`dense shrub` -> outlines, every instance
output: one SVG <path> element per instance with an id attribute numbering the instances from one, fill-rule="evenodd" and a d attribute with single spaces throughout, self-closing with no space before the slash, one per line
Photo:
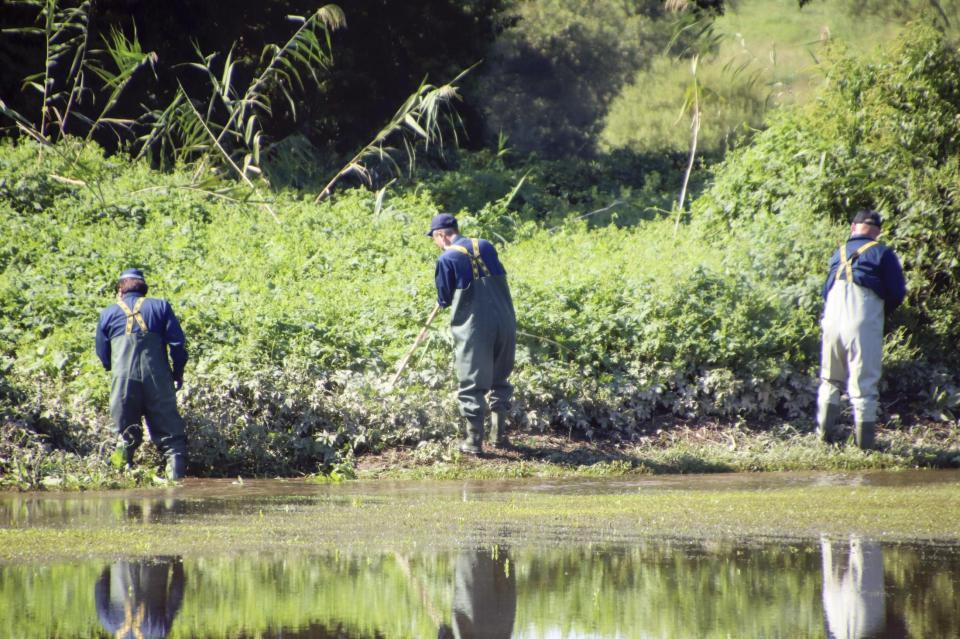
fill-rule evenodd
<path id="1" fill-rule="evenodd" d="M 85 435 L 64 445 L 89 454 L 111 438 L 107 415 L 108 382 L 91 349 L 98 310 L 112 302 L 112 285 L 119 270 L 132 264 L 146 268 L 154 295 L 170 298 L 188 334 L 191 357 L 181 401 L 190 429 L 195 473 L 288 473 L 325 467 L 354 452 L 452 435 L 458 426 L 449 338 L 440 320 L 401 385 L 391 390 L 385 383 L 433 304 L 433 247 L 421 231 L 438 204 L 430 183 L 378 198 L 362 190 L 350 191 L 318 206 L 292 192 L 277 195 L 280 226 L 255 206 L 181 189 L 186 173 L 157 174 L 145 166 L 102 157 L 94 146 L 84 151 L 84 163 L 114 173 L 91 188 L 54 180 L 71 188 L 41 193 L 44 176 L 69 174 L 61 157 L 25 143 L 1 150 L 2 178 L 15 187 L 0 203 L 0 217 L 11 241 L 0 276 L 0 344 L 22 401 L 37 408 L 25 414 L 27 423 L 49 415 L 45 436 L 62 439 L 65 431 Z M 477 211 L 461 210 L 465 232 L 487 234 L 499 212 L 511 218 L 509 243 L 500 245 L 521 312 L 516 419 L 532 428 L 562 427 L 590 434 L 631 434 L 665 410 L 688 416 L 748 414 L 800 410 L 808 399 L 783 396 L 777 385 L 799 372 L 774 357 L 805 336 L 790 320 L 791 308 L 763 287 L 744 293 L 742 281 L 727 272 L 722 251 L 685 232 L 672 239 L 672 221 L 652 219 L 632 227 L 590 227 L 587 220 L 536 224 L 534 205 L 560 201 L 547 184 L 528 190 L 529 202 L 517 209 L 498 209 L 496 202 Z M 39 213 L 15 203 L 44 195 L 47 206 Z M 435 178 L 437 193 L 450 192 L 450 180 Z M 708 288 L 711 294 L 692 304 L 693 295 Z M 789 330 L 762 330 L 775 324 Z"/>
<path id="2" fill-rule="evenodd" d="M 420 179 L 427 183 L 436 205 L 453 212 L 466 211 L 485 223 L 490 217 L 499 219 L 498 228 L 484 229 L 490 237 L 510 234 L 511 226 L 530 221 L 553 229 L 571 218 L 583 218 L 593 227 L 613 224 L 628 226 L 660 217 L 672 207 L 681 188 L 683 175 L 688 159 L 686 154 L 616 152 L 593 159 L 532 160 L 528 158 L 517 158 L 509 151 L 499 157 L 487 152 L 450 154 L 451 170 L 421 172 Z M 689 188 L 691 194 L 699 194 L 705 186 L 709 172 L 697 170 L 693 175 Z M 706 156 L 701 166 L 715 160 L 715 156 Z"/>
<path id="3" fill-rule="evenodd" d="M 803 274 L 822 269 L 830 251 L 821 220 L 845 224 L 861 206 L 876 206 L 887 219 L 882 238 L 897 250 L 908 277 L 908 301 L 894 324 L 904 326 L 928 360 L 955 368 L 960 362 L 956 346 L 960 341 L 960 262 L 956 248 L 960 239 L 960 181 L 957 170 L 960 153 L 960 55 L 938 32 L 920 26 L 906 32 L 897 45 L 874 61 L 857 61 L 838 52 L 828 67 L 828 82 L 814 103 L 782 113 L 754 144 L 731 155 L 717 171 L 715 185 L 695 204 L 692 215 L 722 237 L 732 233 L 745 238 L 758 234 L 758 229 L 785 229 L 774 242 L 784 242 L 785 261 L 776 276 L 792 283 L 800 280 Z M 760 255 L 775 256 L 777 252 L 759 248 Z M 844 239 L 839 231 L 831 244 Z M 776 259 L 763 266 L 777 268 Z M 756 240 L 763 244 L 769 239 L 763 235 Z"/>

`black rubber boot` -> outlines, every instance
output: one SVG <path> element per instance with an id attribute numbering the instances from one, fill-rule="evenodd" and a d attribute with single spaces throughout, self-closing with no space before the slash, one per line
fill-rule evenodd
<path id="1" fill-rule="evenodd" d="M 857 445 L 863 450 L 870 450 L 874 448 L 875 440 L 875 422 L 857 422 L 855 426 L 855 437 Z"/>
<path id="2" fill-rule="evenodd" d="M 117 465 L 122 464 L 124 469 L 131 470 L 134 466 L 134 459 L 136 448 L 129 445 L 120 438 L 116 445 L 115 451 L 111 456 L 111 463 Z"/>
<path id="3" fill-rule="evenodd" d="M 167 477 L 171 480 L 180 480 L 184 478 L 186 469 L 187 461 L 186 456 L 181 454 L 174 454 L 169 456 L 167 463 Z"/>
<path id="4" fill-rule="evenodd" d="M 508 448 L 510 445 L 507 433 L 507 420 L 508 414 L 504 411 L 499 411 L 491 414 L 491 424 L 489 436 L 490 441 L 493 447 L 501 449 Z"/>
<path id="5" fill-rule="evenodd" d="M 473 420 L 467 419 L 466 435 L 460 444 L 459 449 L 462 453 L 476 456 L 482 453 L 483 434 L 484 430 L 482 418 Z"/>
<path id="6" fill-rule="evenodd" d="M 122 445 L 122 450 L 124 462 L 126 468 L 130 469 L 134 467 L 134 458 L 136 451 L 136 447 L 128 445 Z"/>
<path id="7" fill-rule="evenodd" d="M 830 403 L 818 406 L 817 423 L 817 435 L 823 442 L 832 443 L 837 440 L 837 433 L 836 424 L 839 418 L 841 411 L 841 406 L 838 404 Z"/>
<path id="8" fill-rule="evenodd" d="M 122 451 L 123 458 L 126 468 L 131 469 L 134 465 L 134 457 L 137 450 L 142 442 L 142 427 L 138 424 L 127 426 L 121 434 L 118 446 Z"/>

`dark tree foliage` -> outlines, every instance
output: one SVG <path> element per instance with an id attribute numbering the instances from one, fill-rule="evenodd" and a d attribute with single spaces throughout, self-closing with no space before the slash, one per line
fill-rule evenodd
<path id="1" fill-rule="evenodd" d="M 346 153 L 369 139 L 425 77 L 434 83 L 443 83 L 482 58 L 487 46 L 495 37 L 494 19 L 503 0 L 415 0 L 400 2 L 385 0 L 345 0 L 338 3 L 346 15 L 347 27 L 333 33 L 334 67 L 320 74 L 320 86 L 307 84 L 294 119 L 283 100 L 276 100 L 274 114 L 263 122 L 264 133 L 274 141 L 295 133 L 304 134 L 318 147 Z M 157 53 L 156 74 L 142 73 L 126 91 L 116 110 L 117 117 L 137 118 L 148 108 L 163 108 L 172 98 L 179 81 L 191 96 L 204 97 L 209 90 L 203 73 L 185 64 L 198 61 L 197 48 L 205 55 L 217 53 L 222 61 L 233 46 L 233 56 L 244 61 L 243 71 L 249 78 L 255 71 L 264 44 L 285 42 L 297 27 L 288 15 L 308 15 L 325 3 L 305 0 L 233 0 L 229 3 L 199 2 L 188 0 L 93 0 L 90 23 L 91 49 L 102 48 L 103 39 L 116 27 L 129 36 L 136 34 L 144 50 Z M 39 121 L 40 93 L 20 88 L 24 76 L 44 70 L 43 37 L 17 33 L 0 34 L 1 97 L 12 109 Z M 36 25 L 37 8 L 6 2 L 0 14 L 0 29 Z M 93 115 L 97 86 L 81 108 Z M 63 84 L 66 64 L 54 70 L 55 82 Z M 100 142 L 114 147 L 117 140 L 106 137 Z"/>
<path id="2" fill-rule="evenodd" d="M 481 108 L 490 140 L 506 133 L 512 147 L 523 152 L 537 152 L 548 158 L 591 157 L 608 106 L 627 80 L 667 50 L 684 51 L 722 9 L 722 2 L 664 2 L 660 0 L 631 0 L 627 2 L 587 2 L 583 0 L 530 0 L 512 3 L 506 13 L 510 23 L 489 50 L 488 63 L 480 70 L 475 102 Z"/>

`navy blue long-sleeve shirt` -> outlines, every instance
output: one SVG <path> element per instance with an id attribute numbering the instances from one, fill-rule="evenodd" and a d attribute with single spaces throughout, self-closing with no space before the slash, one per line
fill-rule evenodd
<path id="1" fill-rule="evenodd" d="M 171 306 L 166 300 L 158 298 L 146 298 L 139 311 L 149 332 L 160 334 L 168 348 L 172 364 L 172 372 L 175 379 L 181 378 L 188 358 L 185 336 Z M 118 304 L 114 304 L 101 312 L 96 334 L 96 352 L 106 370 L 111 370 L 111 339 L 126 334 L 126 315 Z M 131 292 L 124 295 L 124 303 L 132 310 L 138 299 L 144 296 L 139 293 Z M 133 322 L 132 332 L 140 332 L 139 323 Z"/>
<path id="2" fill-rule="evenodd" d="M 456 289 L 465 289 L 473 280 L 473 273 L 471 259 L 459 251 L 447 249 L 443 252 L 436 262 L 435 278 L 439 305 L 445 308 L 451 306 Z M 480 257 L 486 265 L 491 275 L 505 275 L 506 271 L 500 261 L 495 247 L 487 240 L 479 239 Z M 472 239 L 462 236 L 458 236 L 454 243 L 465 248 L 473 254 Z"/>
<path id="3" fill-rule="evenodd" d="M 853 262 L 852 270 L 854 283 L 872 289 L 885 303 L 885 310 L 890 311 L 900 305 L 905 298 L 906 288 L 904 276 L 901 265 L 894 251 L 884 244 L 878 244 L 868 249 Z M 836 274 L 840 264 L 839 248 L 830 258 L 828 274 L 821 294 L 825 300 L 836 279 Z M 868 235 L 853 235 L 847 241 L 844 248 L 847 258 L 863 245 L 874 240 Z"/>

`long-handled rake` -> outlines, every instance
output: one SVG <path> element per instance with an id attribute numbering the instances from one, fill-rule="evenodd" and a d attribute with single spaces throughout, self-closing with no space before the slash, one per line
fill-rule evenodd
<path id="1" fill-rule="evenodd" d="M 389 388 L 393 388 L 396 383 L 409 362 L 416 349 L 426 337 L 429 327 L 441 309 L 441 307 L 438 303 L 428 317 L 421 331 L 415 340 L 411 348 L 400 362 L 396 372 L 390 381 Z"/>

